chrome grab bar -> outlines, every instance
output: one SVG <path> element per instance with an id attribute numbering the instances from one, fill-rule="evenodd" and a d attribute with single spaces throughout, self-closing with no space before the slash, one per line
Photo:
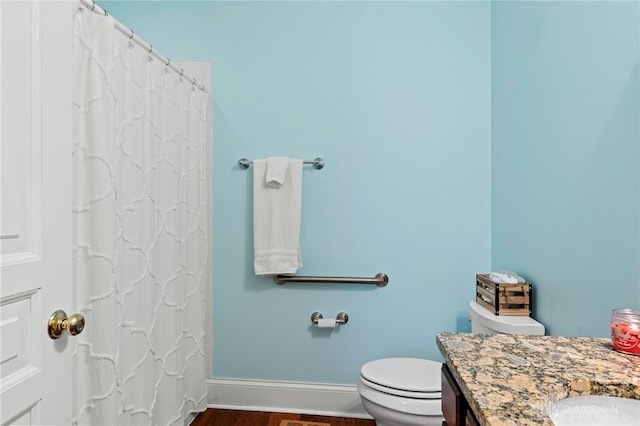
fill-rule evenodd
<path id="1" fill-rule="evenodd" d="M 273 276 L 274 282 L 280 285 L 288 283 L 318 283 L 341 284 L 375 284 L 379 287 L 383 287 L 387 285 L 389 281 L 389 276 L 383 273 L 379 273 L 373 278 L 345 277 L 333 277 L 311 276 L 278 275 Z"/>

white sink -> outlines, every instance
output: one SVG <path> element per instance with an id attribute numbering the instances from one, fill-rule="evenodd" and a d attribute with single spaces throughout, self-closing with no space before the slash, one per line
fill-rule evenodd
<path id="1" fill-rule="evenodd" d="M 579 396 L 564 399 L 557 402 L 549 407 L 549 415 L 556 426 L 640 426 L 640 400 L 616 397 L 604 396 Z"/>

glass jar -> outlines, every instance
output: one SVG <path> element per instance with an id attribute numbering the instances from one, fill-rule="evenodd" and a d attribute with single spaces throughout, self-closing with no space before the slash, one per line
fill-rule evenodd
<path id="1" fill-rule="evenodd" d="M 640 311 L 626 308 L 627 309 L 613 309 L 611 317 L 611 336 L 613 348 L 618 351 L 629 354 L 640 355 Z"/>

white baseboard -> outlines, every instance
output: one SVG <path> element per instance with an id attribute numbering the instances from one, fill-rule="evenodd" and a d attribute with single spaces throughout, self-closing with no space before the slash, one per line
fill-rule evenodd
<path id="1" fill-rule="evenodd" d="M 364 409 L 361 403 L 359 395 L 355 386 L 339 385 L 251 380 L 227 379 L 218 379 L 214 378 L 207 380 L 208 398 L 207 396 L 208 407 L 250 411 L 260 411 L 294 413 L 327 416 L 368 419 L 372 418 Z"/>

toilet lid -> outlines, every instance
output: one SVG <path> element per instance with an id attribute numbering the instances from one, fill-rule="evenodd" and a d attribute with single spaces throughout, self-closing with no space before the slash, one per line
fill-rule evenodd
<path id="1" fill-rule="evenodd" d="M 429 360 L 413 358 L 387 358 L 369 362 L 363 365 L 360 372 L 362 377 L 368 381 L 384 387 L 410 392 L 423 393 L 439 393 L 441 390 L 441 379 L 440 374 L 441 364 L 437 362 Z"/>

